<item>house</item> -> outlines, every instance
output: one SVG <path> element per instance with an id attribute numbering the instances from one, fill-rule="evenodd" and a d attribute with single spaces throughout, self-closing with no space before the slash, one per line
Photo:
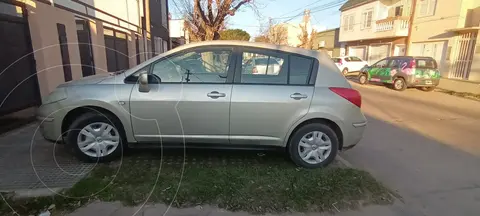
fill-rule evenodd
<path id="1" fill-rule="evenodd" d="M 473 81 L 480 81 L 480 38 L 477 36 L 480 28 L 480 1 L 476 0 L 417 0 L 417 2 L 411 34 L 411 47 L 408 51 L 409 55 L 431 56 L 437 60 L 441 72 L 441 76 L 445 78 L 458 79 Z M 464 82 L 459 82 L 455 85 L 468 85 Z M 440 83 L 448 83 L 449 81 L 445 80 Z"/>
<path id="2" fill-rule="evenodd" d="M 372 64 L 383 58 L 390 56 L 404 55 L 405 51 L 406 41 L 408 33 L 409 17 L 411 5 L 411 0 L 348 0 L 345 4 L 340 7 L 341 15 L 341 23 L 339 37 L 339 41 L 345 43 L 345 46 L 347 55 L 357 56 L 367 61 Z"/>
<path id="3" fill-rule="evenodd" d="M 302 27 L 305 27 L 310 39 L 313 28 L 310 21 L 310 11 L 305 9 L 304 14 L 302 21 L 298 24 L 288 23 L 282 23 L 271 26 L 268 30 L 268 37 L 270 42 L 275 44 L 286 45 L 297 47 L 301 44 L 300 36 L 302 33 Z"/>
<path id="4" fill-rule="evenodd" d="M 0 65 L 0 98 L 2 102 L 0 106 L 0 115 L 9 113 L 41 104 L 42 97 L 47 95 L 62 83 L 92 75 L 123 70 L 134 66 L 158 53 L 164 52 L 169 49 L 170 45 L 168 30 L 168 0 L 6 0 L 1 0 L 0 5 L 0 29 L 10 29 L 0 33 L 1 60 Z"/>
<path id="5" fill-rule="evenodd" d="M 169 27 L 170 33 L 169 35 L 171 39 L 172 43 L 172 48 L 174 48 L 184 44 L 188 44 L 190 42 L 189 33 L 185 28 L 185 20 L 183 19 L 173 19 L 169 20 Z"/>
<path id="6" fill-rule="evenodd" d="M 313 37 L 313 49 L 317 50 L 321 50 L 325 51 L 332 57 L 344 56 L 345 52 L 343 46 L 344 45 L 339 42 L 339 33 L 340 29 L 338 28 L 334 28 L 336 29 L 331 29 L 319 32 L 316 33 Z"/>

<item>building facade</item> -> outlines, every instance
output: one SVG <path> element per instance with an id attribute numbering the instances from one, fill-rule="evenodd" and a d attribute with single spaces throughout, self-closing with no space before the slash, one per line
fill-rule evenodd
<path id="1" fill-rule="evenodd" d="M 185 27 L 185 20 L 183 19 L 170 19 L 169 24 L 170 36 L 172 44 L 172 48 L 174 48 L 180 46 L 184 44 L 188 44 L 190 42 L 189 33 Z"/>
<path id="2" fill-rule="evenodd" d="M 367 61 L 372 64 L 383 58 L 390 56 L 403 55 L 405 54 L 406 39 L 408 34 L 409 17 L 411 4 L 411 0 L 349 0 L 340 8 L 341 14 L 341 23 L 339 37 L 339 42 L 345 42 L 346 54 L 359 57 Z"/>
<path id="3" fill-rule="evenodd" d="M 470 0 L 417 0 L 417 2 L 411 34 L 411 49 L 407 50 L 409 55 L 431 56 L 437 60 L 441 73 L 442 77 L 447 78 L 459 79 L 473 81 L 480 81 L 480 39 L 478 35 L 480 27 L 480 1 Z"/>
<path id="4" fill-rule="evenodd" d="M 343 56 L 345 55 L 345 51 L 343 47 L 342 43 L 339 42 L 339 33 L 340 29 L 338 28 L 334 28 L 336 29 L 331 29 L 319 32 L 316 33 L 313 37 L 313 49 L 318 50 L 322 50 L 326 52 L 332 57 L 336 57 Z"/>
<path id="5" fill-rule="evenodd" d="M 114 0 L 0 0 L 0 22 L 1 36 L 0 47 L 2 47 L 0 69 L 0 97 L 3 101 L 0 106 L 0 115 L 40 104 L 41 98 L 47 95 L 62 83 L 88 76 L 127 69 L 140 63 L 158 53 L 166 51 L 170 45 L 168 31 L 168 7 L 167 0 L 126 0 L 122 1 Z"/>

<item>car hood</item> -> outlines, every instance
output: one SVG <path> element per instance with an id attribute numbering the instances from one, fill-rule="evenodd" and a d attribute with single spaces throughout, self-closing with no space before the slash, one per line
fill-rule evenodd
<path id="1" fill-rule="evenodd" d="M 102 82 L 102 81 L 111 77 L 113 77 L 113 74 L 111 73 L 102 73 L 100 74 L 94 75 L 82 78 L 83 79 L 73 80 L 62 84 L 58 86 L 60 87 L 64 87 L 77 85 L 81 85 L 96 84 Z"/>

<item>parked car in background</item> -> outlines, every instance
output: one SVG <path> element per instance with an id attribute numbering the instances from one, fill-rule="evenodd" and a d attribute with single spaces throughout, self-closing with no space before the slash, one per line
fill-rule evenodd
<path id="1" fill-rule="evenodd" d="M 340 70 L 344 76 L 351 72 L 356 72 L 361 71 L 363 67 L 369 66 L 367 62 L 357 57 L 353 56 L 347 56 L 343 57 L 335 57 L 331 59 L 335 62 L 335 64 Z"/>
<path id="2" fill-rule="evenodd" d="M 299 167 L 314 168 L 324 166 L 332 162 L 338 151 L 348 149 L 357 144 L 362 137 L 367 121 L 361 110 L 361 96 L 334 67 L 333 63 L 326 54 L 312 50 L 259 43 L 223 41 L 211 41 L 184 45 L 157 56 L 120 74 L 106 74 L 93 76 L 61 85 L 47 97 L 44 103 L 38 110 L 38 118 L 41 122 L 41 132 L 46 139 L 54 141 L 62 138 L 68 147 L 72 148 L 79 160 L 91 162 L 112 160 L 120 157 L 124 150 L 154 143 L 172 147 L 261 148 L 271 147 L 284 148 Z M 251 68 L 241 63 L 248 59 L 275 59 L 259 65 L 274 69 L 274 73 L 262 73 L 251 73 Z"/>
<path id="3" fill-rule="evenodd" d="M 266 57 L 261 57 L 259 58 L 251 58 L 250 60 L 246 61 L 244 65 L 245 69 L 244 71 L 245 73 L 256 74 L 265 74 L 276 75 L 279 73 L 281 66 L 277 59 L 273 57 L 269 58 L 270 57 L 264 58 Z"/>
<path id="4" fill-rule="evenodd" d="M 359 75 L 359 82 L 366 85 L 369 81 L 374 82 L 379 82 L 384 83 L 390 86 L 395 90 L 402 91 L 409 87 L 414 87 L 426 91 L 433 91 L 440 81 L 440 74 L 437 63 L 433 58 L 429 57 L 396 56 L 382 59 L 371 66 L 364 68 Z"/>

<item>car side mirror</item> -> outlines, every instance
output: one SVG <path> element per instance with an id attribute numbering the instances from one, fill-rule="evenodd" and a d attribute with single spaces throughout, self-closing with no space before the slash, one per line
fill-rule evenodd
<path id="1" fill-rule="evenodd" d="M 139 92 L 149 92 L 150 90 L 150 88 L 148 82 L 148 75 L 145 71 L 144 73 L 141 73 L 138 80 L 139 88 Z"/>

